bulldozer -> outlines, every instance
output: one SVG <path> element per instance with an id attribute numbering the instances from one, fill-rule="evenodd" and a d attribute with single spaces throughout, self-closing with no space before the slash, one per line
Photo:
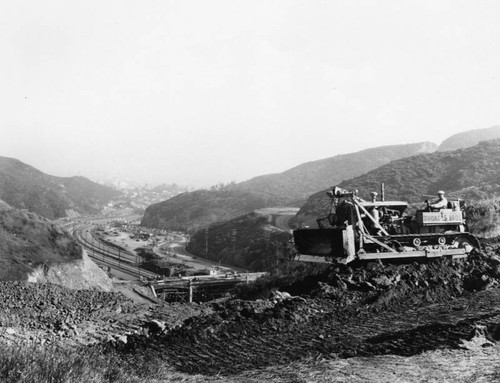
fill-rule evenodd
<path id="1" fill-rule="evenodd" d="M 479 243 L 476 237 L 468 232 L 464 201 L 457 199 L 448 201 L 446 208 L 435 210 L 429 207 L 416 211 L 416 214 L 410 215 L 405 213 L 409 203 L 402 201 L 389 201 L 372 199 L 372 201 L 366 201 L 358 197 L 358 191 L 348 191 L 335 186 L 327 194 L 331 201 L 329 215 L 317 219 L 318 228 L 314 229 L 303 227 L 293 231 L 294 241 L 299 254 L 299 260 L 308 262 L 337 262 L 346 264 L 355 260 L 367 261 L 374 260 L 418 259 L 445 257 L 455 259 L 466 258 L 474 248 L 479 248 Z"/>

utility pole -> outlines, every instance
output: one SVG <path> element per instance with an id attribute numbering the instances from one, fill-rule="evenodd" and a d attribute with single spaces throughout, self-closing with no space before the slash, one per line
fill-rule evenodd
<path id="1" fill-rule="evenodd" d="M 236 241 L 237 229 L 231 229 L 231 236 L 232 248 L 233 254 L 235 251 L 235 245 Z"/>
<path id="2" fill-rule="evenodd" d="M 192 303 L 193 301 L 193 283 L 191 279 L 190 279 L 188 283 L 188 303 Z"/>
<path id="3" fill-rule="evenodd" d="M 136 253 L 136 263 L 139 276 L 139 280 L 141 277 L 140 269 L 139 265 L 139 262 L 138 257 L 139 257 Z"/>
<path id="4" fill-rule="evenodd" d="M 234 266 L 235 252 L 235 247 L 237 231 L 236 229 L 231 229 L 231 234 L 232 250 L 232 262 L 231 262 Z"/>
<path id="5" fill-rule="evenodd" d="M 209 227 L 205 228 L 205 255 L 209 254 L 208 253 L 208 228 Z"/>
<path id="6" fill-rule="evenodd" d="M 266 230 L 264 233 L 264 237 L 266 244 L 265 250 L 266 264 L 266 268 L 269 272 L 270 268 L 269 261 L 269 244 L 270 232 Z"/>

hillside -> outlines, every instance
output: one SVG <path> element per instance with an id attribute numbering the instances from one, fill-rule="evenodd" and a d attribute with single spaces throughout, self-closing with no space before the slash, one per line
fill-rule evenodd
<path id="1" fill-rule="evenodd" d="M 0 280 L 10 280 L 27 279 L 28 273 L 33 272 L 37 265 L 72 261 L 81 258 L 81 249 L 73 239 L 53 224 L 31 212 L 13 209 L 4 202 L 0 202 L 0 264 Z"/>
<path id="2" fill-rule="evenodd" d="M 271 225 L 271 217 L 253 212 L 227 221 L 214 223 L 207 228 L 196 232 L 192 236 L 187 250 L 193 254 L 219 262 L 254 271 L 261 271 L 268 270 L 275 265 L 279 258 L 286 256 L 286 245 L 290 235 L 286 232 Z M 208 253 L 205 252 L 208 246 Z"/>
<path id="3" fill-rule="evenodd" d="M 140 225 L 164 229 L 183 230 L 196 229 L 210 224 L 214 222 L 226 220 L 248 213 L 254 210 L 281 203 L 279 199 L 245 191 L 235 190 L 231 188 L 220 188 L 209 190 L 199 190 L 191 192 L 187 192 L 174 197 L 166 201 L 151 205 L 146 210 Z"/>
<path id="4" fill-rule="evenodd" d="M 442 142 L 437 151 L 450 151 L 462 148 L 473 146 L 477 144 L 481 141 L 496 139 L 500 139 L 500 126 L 493 126 L 493 127 L 482 129 L 476 129 L 463 132 L 453 135 L 448 138 Z"/>
<path id="5" fill-rule="evenodd" d="M 150 205 L 146 210 L 141 224 L 150 227 L 173 229 L 194 229 L 205 226 L 214 222 L 227 220 L 253 211 L 261 208 L 273 206 L 300 206 L 308 195 L 318 190 L 373 169 L 392 160 L 421 153 L 433 152 L 437 146 L 431 143 L 426 142 L 417 144 L 397 145 L 374 148 L 303 164 L 280 174 L 263 175 L 241 183 L 192 192 L 184 193 L 161 203 Z"/>
<path id="6" fill-rule="evenodd" d="M 21 209 L 29 209 L 49 219 L 53 219 L 66 216 L 69 210 L 73 210 L 79 213 L 88 214 L 99 212 L 103 205 L 115 197 L 120 196 L 120 192 L 93 182 L 83 177 L 59 177 L 48 175 L 18 160 L 0 156 L 0 198 L 12 206 Z"/>
<path id="7" fill-rule="evenodd" d="M 14 209 L 4 202 L 0 200 L 0 281 L 12 281 L 49 282 L 71 288 L 97 288 L 107 290 L 111 290 L 111 284 L 104 272 L 91 262 L 73 237 L 48 220 L 32 212 Z"/>
<path id="8" fill-rule="evenodd" d="M 342 182 L 338 186 L 349 190 L 358 189 L 361 197 L 368 199 L 370 191 L 379 191 L 381 181 L 385 183 L 386 200 L 406 200 L 412 203 L 419 203 L 427 199 L 422 195 L 435 195 L 438 190 L 443 189 L 448 195 L 452 194 L 467 200 L 481 199 L 500 195 L 500 140 L 492 140 L 482 142 L 475 146 L 450 152 L 438 152 L 420 155 L 395 161 L 353 179 Z M 329 206 L 329 200 L 325 195 L 326 189 L 312 195 L 301 209 L 297 215 L 297 221 L 312 224 L 317 217 L 326 213 Z"/>
<path id="9" fill-rule="evenodd" d="M 238 188 L 245 190 L 270 194 L 285 198 L 287 202 L 306 199 L 309 195 L 319 190 L 352 178 L 395 160 L 412 156 L 417 154 L 434 152 L 438 145 L 428 142 L 411 144 L 387 146 L 372 148 L 357 152 L 340 155 L 320 160 L 305 163 L 281 173 L 260 176 L 237 184 Z"/>

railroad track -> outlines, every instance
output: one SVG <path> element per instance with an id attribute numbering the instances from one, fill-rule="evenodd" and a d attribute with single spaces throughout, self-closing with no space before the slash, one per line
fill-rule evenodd
<path id="1" fill-rule="evenodd" d="M 157 279 L 159 275 L 150 271 L 139 268 L 138 256 L 128 251 L 119 249 L 108 245 L 100 241 L 91 234 L 92 224 L 85 224 L 73 228 L 72 233 L 76 240 L 84 247 L 88 254 L 98 265 L 114 269 L 138 279 L 142 277 L 153 279 Z"/>

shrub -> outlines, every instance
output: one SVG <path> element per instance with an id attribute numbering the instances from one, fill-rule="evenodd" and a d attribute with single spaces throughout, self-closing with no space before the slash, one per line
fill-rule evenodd
<path id="1" fill-rule="evenodd" d="M 477 201 L 468 206 L 466 210 L 470 232 L 481 237 L 488 238 L 500 236 L 500 218 L 499 214 L 500 208 L 500 199 L 496 198 L 494 199 L 489 199 Z"/>

